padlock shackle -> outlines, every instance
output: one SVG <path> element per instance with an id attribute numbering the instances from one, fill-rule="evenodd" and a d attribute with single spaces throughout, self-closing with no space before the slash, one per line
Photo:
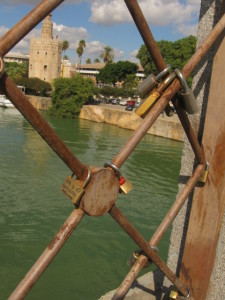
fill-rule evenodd
<path id="1" fill-rule="evenodd" d="M 0 78 L 1 78 L 5 70 L 5 63 L 3 57 L 0 56 Z"/>
<path id="2" fill-rule="evenodd" d="M 169 71 L 171 67 L 171 65 L 167 65 L 166 68 L 157 75 L 151 74 L 147 77 L 139 84 L 138 89 L 139 93 L 143 96 L 145 96 L 149 93 L 156 87 L 157 87 L 159 83 L 158 80 L 164 77 Z"/>
<path id="3" fill-rule="evenodd" d="M 156 77 L 155 75 L 155 79 L 156 81 L 160 79 L 166 75 L 169 71 L 171 67 L 171 66 L 172 65 L 168 64 L 165 69 L 160 72 Z"/>
<path id="4" fill-rule="evenodd" d="M 183 90 L 184 90 L 185 94 L 186 93 L 190 90 L 189 89 L 188 85 L 180 69 L 176 68 L 174 71 L 179 80 Z"/>

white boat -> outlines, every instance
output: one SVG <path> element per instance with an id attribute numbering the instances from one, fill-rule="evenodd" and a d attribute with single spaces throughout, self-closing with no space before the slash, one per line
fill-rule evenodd
<path id="1" fill-rule="evenodd" d="M 11 103 L 9 99 L 7 99 L 5 95 L 0 95 L 0 106 L 6 108 L 15 108 L 15 106 Z"/>

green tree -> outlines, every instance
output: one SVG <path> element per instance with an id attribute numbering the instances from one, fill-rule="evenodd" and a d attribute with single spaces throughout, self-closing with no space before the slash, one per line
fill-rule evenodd
<path id="1" fill-rule="evenodd" d="M 25 78 L 21 77 L 20 79 L 16 81 L 16 84 L 19 85 L 24 86 L 26 89 L 26 93 L 31 95 L 46 96 L 52 89 L 51 84 L 38 78 Z"/>
<path id="2" fill-rule="evenodd" d="M 101 61 L 97 58 L 95 58 L 94 61 L 94 63 L 99 63 Z"/>
<path id="3" fill-rule="evenodd" d="M 104 61 L 102 62 L 109 64 L 107 63 L 112 63 L 114 60 L 114 56 L 113 49 L 109 46 L 105 46 L 103 52 L 100 54 L 100 58 Z"/>
<path id="4" fill-rule="evenodd" d="M 65 59 L 66 50 L 69 48 L 69 42 L 66 40 L 64 40 L 62 46 L 62 51 L 64 52 L 63 59 Z"/>
<path id="5" fill-rule="evenodd" d="M 132 93 L 130 94 L 136 93 L 139 81 L 138 80 L 138 79 L 135 74 L 128 74 L 127 73 L 126 78 L 123 88 L 127 91 L 127 95 L 128 94 Z"/>
<path id="6" fill-rule="evenodd" d="M 115 83 L 119 81 L 120 82 L 125 81 L 128 74 L 136 74 L 138 67 L 137 65 L 128 61 L 120 61 L 116 63 L 106 64 L 104 68 L 100 69 L 99 73 L 96 77 L 96 78 L 98 82 L 100 81 L 107 84 L 113 84 L 115 87 Z"/>
<path id="7" fill-rule="evenodd" d="M 134 63 L 127 61 L 120 61 L 115 64 L 117 69 L 117 75 L 120 82 L 125 81 L 127 76 L 133 74 L 135 76 L 136 73 L 138 69 L 138 66 Z"/>
<path id="8" fill-rule="evenodd" d="M 91 64 L 91 59 L 89 58 L 87 59 L 86 60 L 86 64 Z"/>
<path id="9" fill-rule="evenodd" d="M 80 62 L 80 66 L 81 64 L 82 57 L 84 50 L 85 46 L 86 48 L 86 44 L 85 40 L 80 40 L 77 48 L 77 52 Z"/>
<path id="10" fill-rule="evenodd" d="M 26 62 L 22 62 L 24 63 L 19 64 L 15 62 L 6 62 L 5 65 L 5 69 L 8 75 L 9 75 L 12 80 L 16 82 L 22 78 L 27 78 L 28 76 L 28 63 Z"/>
<path id="11" fill-rule="evenodd" d="M 193 36 L 189 36 L 189 37 L 177 40 L 178 41 L 173 42 L 164 40 L 157 42 L 159 48 L 161 52 L 166 64 L 171 64 L 171 68 L 173 69 L 177 68 L 182 69 L 182 68 L 194 53 L 196 48 L 196 38 Z M 156 72 L 156 69 L 152 59 L 150 56 L 148 51 L 145 45 L 142 45 L 137 55 L 137 58 L 139 58 L 141 64 L 145 70 L 146 75 Z"/>
<path id="12" fill-rule="evenodd" d="M 52 96 L 52 106 L 50 110 L 50 114 L 62 117 L 77 117 L 84 103 L 88 101 L 94 94 L 94 85 L 92 79 L 84 79 L 81 75 L 77 75 L 70 78 L 61 78 L 55 79 L 53 83 L 54 89 Z"/>

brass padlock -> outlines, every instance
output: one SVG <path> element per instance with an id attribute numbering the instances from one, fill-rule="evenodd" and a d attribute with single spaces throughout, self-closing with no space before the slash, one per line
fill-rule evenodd
<path id="1" fill-rule="evenodd" d="M 171 300 L 172 299 L 178 299 L 179 294 L 178 293 L 177 291 L 171 291 L 169 296 Z"/>
<path id="2" fill-rule="evenodd" d="M 156 101 L 160 96 L 160 95 L 155 88 L 148 97 L 141 102 L 140 106 L 137 108 L 135 112 L 139 117 L 144 118 L 146 114 L 151 108 Z"/>
<path id="3" fill-rule="evenodd" d="M 133 191 L 133 185 L 130 181 L 125 179 L 124 177 L 120 177 L 119 181 L 121 193 L 122 191 L 124 194 L 128 194 L 132 189 Z"/>
<path id="4" fill-rule="evenodd" d="M 136 110 L 135 113 L 142 118 L 144 118 L 151 109 L 156 101 L 158 100 L 164 91 L 175 78 L 176 76 L 177 75 L 173 72 L 167 76 L 159 85 L 158 87 L 153 90 L 150 94 L 141 104 Z"/>
<path id="5" fill-rule="evenodd" d="M 194 114 L 198 112 L 198 108 L 197 104 L 193 91 L 189 88 L 185 79 L 183 75 L 179 69 L 175 69 L 174 73 L 175 72 L 180 82 L 182 89 L 180 92 L 180 94 L 184 108 L 188 114 Z"/>
<path id="6" fill-rule="evenodd" d="M 70 199 L 75 206 L 79 206 L 78 205 L 81 199 L 85 192 L 85 188 L 89 182 L 91 177 L 91 173 L 89 168 L 88 170 L 88 174 L 87 178 L 83 184 L 81 184 L 81 181 L 73 178 L 73 176 L 68 176 L 65 180 L 61 187 L 61 191 Z"/>
<path id="7" fill-rule="evenodd" d="M 140 83 L 138 87 L 138 90 L 141 96 L 145 97 L 148 94 L 156 87 L 158 86 L 159 82 L 160 79 L 166 75 L 171 67 L 170 65 L 166 65 L 168 66 L 161 72 L 156 76 L 153 74 L 151 74 Z"/>
<path id="8" fill-rule="evenodd" d="M 104 167 L 109 167 L 113 169 L 115 173 L 115 174 L 118 178 L 119 179 L 120 191 L 121 192 L 125 194 L 128 194 L 133 188 L 133 184 L 128 180 L 127 180 L 123 177 L 121 172 L 119 168 L 111 162 L 106 162 L 105 164 L 104 162 Z"/>
<path id="9" fill-rule="evenodd" d="M 210 163 L 206 162 L 206 168 L 203 172 L 201 176 L 199 177 L 198 181 L 204 183 L 206 182 L 208 176 L 209 168 L 209 164 Z"/>

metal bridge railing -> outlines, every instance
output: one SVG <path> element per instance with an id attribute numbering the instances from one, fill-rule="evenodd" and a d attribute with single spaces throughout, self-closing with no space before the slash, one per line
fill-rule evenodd
<path id="1" fill-rule="evenodd" d="M 28 102 L 26 98 L 4 71 L 2 62 L 1 69 L 0 88 L 27 120 L 78 178 L 74 181 L 71 177 L 66 184 L 77 188 L 81 191 L 78 202 L 74 203 L 76 207 L 46 249 L 8 299 L 23 299 L 53 259 L 82 219 L 86 213 L 91 216 L 101 216 L 108 212 L 137 244 L 144 253 L 140 256 L 112 299 L 123 299 L 132 283 L 149 258 L 156 265 L 174 285 L 183 296 L 189 296 L 189 288 L 185 287 L 160 257 L 152 246 L 156 246 L 174 219 L 206 167 L 206 162 L 203 149 L 199 143 L 187 116 L 176 95 L 180 88 L 180 83 L 177 78 L 172 82 L 145 117 L 142 122 L 117 154 L 112 160 L 113 169 L 109 165 L 105 168 L 92 167 L 90 181 L 87 186 L 83 187 L 89 172 L 88 166 L 82 164 L 60 139 L 53 130 L 33 106 Z M 194 171 L 188 182 L 179 196 L 174 203 L 148 244 L 145 240 L 115 205 L 120 187 L 117 173 L 114 168 L 120 169 L 127 159 L 164 109 L 170 115 L 170 108 L 169 103 L 171 99 L 181 123 L 185 131 L 199 164 Z M 44 0 L 6 34 L 0 40 L 0 54 L 2 58 L 26 35 L 53 10 L 64 1 L 62 0 Z M 165 68 L 165 63 L 138 4 L 137 0 L 124 0 L 159 72 Z M 184 78 L 188 77 L 198 64 L 206 53 L 223 31 L 225 27 L 225 16 L 223 16 L 203 43 L 198 49 L 182 70 Z M 73 189 L 69 192 L 74 193 Z"/>

